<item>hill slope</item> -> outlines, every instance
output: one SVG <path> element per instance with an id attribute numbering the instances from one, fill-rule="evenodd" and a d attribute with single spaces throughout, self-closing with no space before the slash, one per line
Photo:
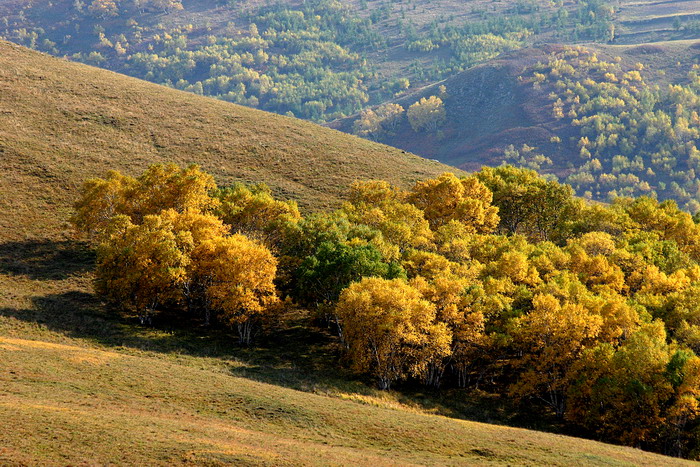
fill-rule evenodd
<path id="1" fill-rule="evenodd" d="M 110 351 L 87 347 L 75 342 L 53 343 L 0 336 L 0 380 L 4 392 L 0 398 L 0 414 L 4 420 L 14 420 L 12 430 L 0 430 L 0 464 L 115 464 L 298 465 L 484 465 L 488 464 L 549 465 L 681 465 L 685 462 L 621 447 L 536 432 L 455 420 L 304 393 L 230 375 L 241 368 L 234 362 L 213 363 L 207 359 L 139 352 Z"/>
<path id="2" fill-rule="evenodd" d="M 613 28 L 613 7 L 604 1 L 556 2 L 537 0 L 511 2 L 436 0 L 416 0 L 411 2 L 350 0 L 342 2 L 320 0 L 275 2 L 266 0 L 207 1 L 177 0 L 123 0 L 118 2 L 57 0 L 48 3 L 25 0 L 0 0 L 0 38 L 57 55 L 108 68 L 125 74 L 270 111 L 316 120 L 326 120 L 354 113 L 368 102 L 378 103 L 415 85 L 424 85 L 497 55 L 502 51 L 545 40 L 607 40 Z"/>
<path id="3" fill-rule="evenodd" d="M 0 240 L 15 240 L 30 237 L 42 238 L 65 230 L 65 221 L 79 185 L 88 177 L 102 175 L 106 170 L 113 169 L 134 174 L 156 162 L 197 163 L 216 176 L 220 185 L 239 180 L 268 183 L 279 195 L 299 200 L 303 208 L 329 207 L 335 203 L 354 179 L 381 178 L 404 184 L 443 172 L 448 167 L 381 145 L 372 143 L 312 124 L 174 90 L 102 70 L 53 58 L 6 42 L 0 42 L 0 193 Z"/>

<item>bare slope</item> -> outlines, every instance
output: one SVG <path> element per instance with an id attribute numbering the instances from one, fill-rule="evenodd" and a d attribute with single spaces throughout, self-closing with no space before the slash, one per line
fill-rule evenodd
<path id="1" fill-rule="evenodd" d="M 0 42 L 0 237 L 0 241 L 52 236 L 66 230 L 65 221 L 79 185 L 87 178 L 114 169 L 134 174 L 156 162 L 197 163 L 216 176 L 219 183 L 226 184 L 236 180 L 268 183 L 280 195 L 299 200 L 304 208 L 327 207 L 335 203 L 354 179 L 381 178 L 404 184 L 443 172 L 446 167 L 385 146 L 369 142 L 312 124 L 174 90 L 102 70 L 49 57 L 6 42 Z"/>

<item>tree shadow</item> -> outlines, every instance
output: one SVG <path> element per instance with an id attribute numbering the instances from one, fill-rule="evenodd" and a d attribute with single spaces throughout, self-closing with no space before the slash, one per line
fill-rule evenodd
<path id="1" fill-rule="evenodd" d="M 229 363 L 231 375 L 300 390 L 314 389 L 322 381 L 324 387 L 347 386 L 344 380 L 358 380 L 340 364 L 338 344 L 330 333 L 310 325 L 307 313 L 297 313 L 285 317 L 285 322 L 276 324 L 258 336 L 252 347 L 238 345 L 238 336 L 231 330 L 221 327 L 204 327 L 199 319 L 174 318 L 167 314 L 156 315 L 152 326 L 141 326 L 137 318 L 112 309 L 93 294 L 80 291 L 70 291 L 33 298 L 33 306 L 26 308 L 0 308 L 0 316 L 9 317 L 29 323 L 35 323 L 51 331 L 93 342 L 98 345 L 197 357 L 217 358 Z"/>
<path id="2" fill-rule="evenodd" d="M 169 315 L 157 315 L 151 327 L 141 326 L 136 317 L 123 314 L 106 306 L 96 295 L 80 291 L 71 291 L 34 298 L 32 307 L 26 309 L 0 308 L 0 317 L 8 317 L 34 324 L 69 337 L 78 338 L 106 347 L 217 359 L 228 366 L 227 370 L 233 376 L 301 391 L 325 394 L 353 394 L 371 396 L 377 396 L 375 381 L 369 376 L 361 377 L 351 372 L 341 360 L 342 351 L 338 340 L 328 330 L 314 326 L 308 312 L 297 311 L 289 314 L 279 323 L 257 338 L 253 346 L 247 347 L 237 344 L 237 335 L 225 328 L 203 327 L 198 319 L 174 321 Z M 534 423 L 502 400 L 472 396 L 465 398 L 463 390 L 431 390 L 414 383 L 397 384 L 396 400 L 409 406 L 417 406 L 448 417 L 532 428 Z M 537 429 L 553 432 L 552 426 L 545 423 Z"/>
<path id="3" fill-rule="evenodd" d="M 40 240 L 36 241 L 7 242 L 0 244 L 0 274 L 19 275 L 27 276 L 34 280 L 60 280 L 89 271 L 94 263 L 95 253 L 87 247 L 86 243 L 74 241 L 62 241 Z"/>

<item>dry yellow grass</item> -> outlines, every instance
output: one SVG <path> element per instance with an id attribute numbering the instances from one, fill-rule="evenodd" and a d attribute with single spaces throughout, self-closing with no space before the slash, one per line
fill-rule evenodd
<path id="1" fill-rule="evenodd" d="M 197 163 L 215 175 L 221 185 L 235 181 L 266 182 L 281 196 L 298 200 L 304 208 L 322 208 L 336 204 L 351 182 L 357 179 L 382 178 L 404 185 L 449 170 L 446 166 L 395 149 L 330 130 L 308 122 L 267 113 L 159 86 L 99 69 L 55 59 L 0 40 L 0 220 L 0 241 L 54 236 L 67 230 L 65 222 L 79 186 L 88 177 L 101 175 L 110 168 L 136 175 L 150 164 L 161 162 Z"/>
<path id="2" fill-rule="evenodd" d="M 461 421 L 402 410 L 379 407 L 287 389 L 231 375 L 231 367 L 212 364 L 205 359 L 176 360 L 165 355 L 142 352 L 129 354 L 86 347 L 77 342 L 57 345 L 17 338 L 0 337 L 0 417 L 13 422 L 0 431 L 0 463 L 7 464 L 197 464 L 220 465 L 483 465 L 487 464 L 546 465 L 681 465 L 685 462 L 630 449 L 525 430 Z"/>

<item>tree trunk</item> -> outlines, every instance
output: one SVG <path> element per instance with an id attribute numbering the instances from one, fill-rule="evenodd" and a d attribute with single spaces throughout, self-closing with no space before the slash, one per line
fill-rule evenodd
<path id="1" fill-rule="evenodd" d="M 243 345 L 250 345 L 252 338 L 252 334 L 253 326 L 252 322 L 249 320 L 244 322 L 237 325 L 239 336 L 239 342 Z"/>

